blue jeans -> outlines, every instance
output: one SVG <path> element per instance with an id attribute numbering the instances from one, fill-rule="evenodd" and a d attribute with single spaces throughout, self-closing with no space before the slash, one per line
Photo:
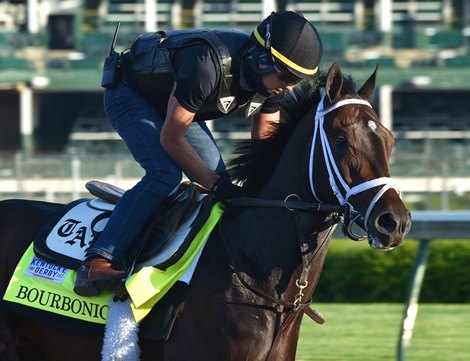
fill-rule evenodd
<path id="1" fill-rule="evenodd" d="M 124 141 L 135 159 L 145 171 L 143 178 L 131 189 L 126 191 L 116 206 L 104 230 L 96 241 L 87 252 L 87 255 L 99 255 L 112 261 L 114 265 L 121 269 L 127 269 L 132 262 L 134 255 L 128 252 L 146 221 L 156 208 L 182 180 L 182 170 L 170 157 L 160 144 L 160 135 L 164 120 L 161 114 L 143 97 L 126 85 L 121 83 L 115 88 L 104 91 L 104 105 L 107 116 L 112 125 Z M 205 122 L 194 122 L 190 127 L 185 137 L 209 167 L 218 173 L 223 173 L 226 169 L 222 157 L 213 137 Z"/>

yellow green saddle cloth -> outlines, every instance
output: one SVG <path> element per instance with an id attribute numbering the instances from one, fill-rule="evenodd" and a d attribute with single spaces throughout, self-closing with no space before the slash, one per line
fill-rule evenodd
<path id="1" fill-rule="evenodd" d="M 30 245 L 18 264 L 11 279 L 3 299 L 12 302 L 69 317 L 95 323 L 105 324 L 108 312 L 108 305 L 112 296 L 112 292 L 105 292 L 98 296 L 92 297 L 81 297 L 73 292 L 75 276 L 76 272 L 44 261 L 34 255 L 33 245 Z M 153 267 L 145 267 L 130 277 L 126 282 L 126 288 L 132 300 L 131 306 L 136 322 L 140 322 L 150 311 L 155 304 L 161 299 L 182 276 L 202 249 L 208 237 L 223 213 L 223 209 L 220 203 L 216 203 L 213 207 L 209 217 L 188 248 L 184 255 L 175 263 L 163 271 Z"/>

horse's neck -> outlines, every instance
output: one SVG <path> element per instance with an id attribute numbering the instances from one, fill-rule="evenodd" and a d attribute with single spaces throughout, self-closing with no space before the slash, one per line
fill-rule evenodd
<path id="1" fill-rule="evenodd" d="M 310 188 L 309 177 L 309 159 L 315 121 L 315 109 L 311 110 L 299 123 L 290 137 L 271 179 L 258 195 L 262 198 L 284 199 L 290 195 L 295 199 L 297 195 L 303 201 L 314 202 L 315 200 Z M 311 285 L 315 285 L 325 256 L 329 241 L 331 237 L 332 225 L 331 215 L 320 213 L 310 213 L 296 214 L 292 212 L 285 213 L 285 208 L 277 212 L 264 210 L 256 211 L 249 217 L 253 222 L 254 227 L 262 227 L 261 224 L 270 225 L 268 232 L 275 239 L 281 239 L 282 245 L 294 244 L 298 251 L 299 244 L 308 240 L 312 246 L 310 251 L 318 261 L 314 267 L 319 269 L 312 271 Z M 268 211 L 274 217 L 280 217 L 277 219 L 267 219 Z"/>
<path id="2" fill-rule="evenodd" d="M 289 212 L 284 208 L 277 208 L 271 209 L 254 207 L 245 209 L 233 217 L 227 217 L 225 224 L 228 233 L 236 239 L 247 258 L 255 265 L 258 258 L 266 258 L 272 260 L 276 258 L 282 258 L 284 263 L 288 255 L 282 253 L 287 251 L 294 253 L 293 257 L 298 262 L 298 252 L 299 236 L 305 240 L 313 230 L 321 228 L 325 220 L 325 215 L 309 213 L 308 220 L 298 224 L 294 216 L 295 212 Z M 257 196 L 259 198 L 284 200 L 289 195 L 295 200 L 298 196 L 303 201 L 313 201 L 313 196 L 310 190 L 308 174 L 308 158 L 314 124 L 314 111 L 310 113 L 302 119 L 291 135 L 286 145 L 273 175 L 268 183 Z"/>
<path id="3" fill-rule="evenodd" d="M 308 152 L 311 142 L 313 134 L 315 112 L 312 109 L 300 122 L 291 135 L 286 145 L 271 179 L 258 195 L 263 198 L 284 197 L 291 194 L 296 194 L 303 198 L 306 197 L 305 201 L 312 200 L 308 185 L 309 184 L 308 173 Z"/>

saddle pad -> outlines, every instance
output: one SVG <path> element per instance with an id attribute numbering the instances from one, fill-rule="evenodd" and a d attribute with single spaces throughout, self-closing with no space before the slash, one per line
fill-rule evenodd
<path id="1" fill-rule="evenodd" d="M 76 271 L 72 270 L 50 263 L 34 255 L 32 243 L 21 259 L 16 268 L 12 278 L 4 295 L 3 300 L 64 316 L 89 322 L 101 324 L 105 324 L 107 318 L 109 302 L 112 296 L 112 292 L 103 292 L 101 295 L 93 297 L 81 297 L 73 292 Z"/>
<path id="2" fill-rule="evenodd" d="M 108 312 L 108 305 L 113 293 L 104 291 L 100 296 L 90 297 L 82 297 L 74 293 L 73 289 L 76 272 L 46 261 L 34 254 L 32 243 L 21 259 L 16 268 L 4 295 L 3 300 L 15 303 L 72 318 L 94 323 L 105 324 Z M 223 212 L 219 204 L 216 204 L 206 222 L 198 232 L 185 253 L 178 261 L 163 271 L 152 267 L 145 267 L 131 277 L 126 283 L 126 287 L 133 301 L 132 310 L 137 322 L 141 322 L 150 311 L 157 301 L 161 300 L 178 280 L 188 284 L 192 276 L 206 241 L 213 228 L 220 218 Z"/>
<path id="3" fill-rule="evenodd" d="M 138 272 L 132 275 L 126 282 L 126 288 L 132 300 L 131 307 L 133 313 L 136 321 L 139 322 L 150 312 L 153 307 L 169 290 L 178 280 L 189 282 L 195 269 L 206 242 L 215 226 L 223 215 L 224 209 L 221 203 L 218 202 L 213 205 L 209 216 L 202 227 L 200 228 L 182 257 L 178 259 L 175 263 L 163 270 L 155 267 L 144 267 Z"/>
<path id="4" fill-rule="evenodd" d="M 111 215 L 115 205 L 100 199 L 80 199 L 65 206 L 49 220 L 45 227 L 39 232 L 34 241 L 34 250 L 36 254 L 46 261 L 57 264 L 67 268 L 77 270 L 81 263 L 85 258 L 86 252 L 95 239 L 99 236 L 107 223 Z"/>
<path id="5" fill-rule="evenodd" d="M 200 203 L 192 214 L 188 218 L 175 232 L 170 240 L 163 245 L 157 254 L 153 257 L 144 261 L 144 262 L 138 264 L 138 268 L 149 266 L 153 266 L 157 267 L 164 266 L 171 257 L 178 252 L 178 250 L 185 240 L 191 230 L 192 225 L 193 226 L 194 222 L 199 215 L 201 209 L 202 203 Z"/>

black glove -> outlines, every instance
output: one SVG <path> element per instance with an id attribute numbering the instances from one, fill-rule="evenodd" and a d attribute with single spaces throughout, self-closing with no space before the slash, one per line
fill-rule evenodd
<path id="1" fill-rule="evenodd" d="M 220 201 L 237 197 L 240 197 L 241 195 L 242 188 L 232 183 L 231 178 L 227 175 L 222 175 L 216 182 L 212 188 L 212 192 L 213 192 L 215 196 L 215 200 Z"/>

